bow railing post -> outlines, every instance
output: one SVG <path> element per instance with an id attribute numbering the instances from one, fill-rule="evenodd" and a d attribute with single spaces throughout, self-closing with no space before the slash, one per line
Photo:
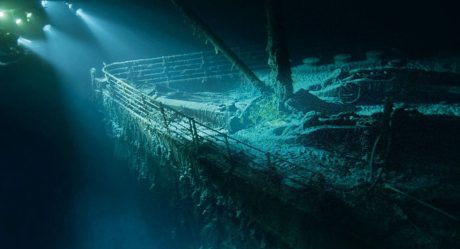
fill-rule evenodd
<path id="1" fill-rule="evenodd" d="M 198 146 L 199 140 L 199 138 L 196 126 L 196 121 L 192 118 L 191 117 L 192 129 L 194 136 L 195 142 Z"/>
<path id="2" fill-rule="evenodd" d="M 192 141 L 195 144 L 196 143 L 195 138 L 194 130 L 192 120 L 193 120 L 192 118 L 188 118 L 189 124 L 190 133 Z"/>
<path id="3" fill-rule="evenodd" d="M 225 142 L 227 155 L 230 159 L 231 156 L 230 145 L 229 143 L 228 136 L 227 134 L 223 134 Z"/>
<path id="4" fill-rule="evenodd" d="M 169 127 L 168 121 L 166 116 L 165 111 L 164 105 L 160 102 L 159 104 L 160 108 L 160 113 L 161 113 L 164 125 L 169 135 L 171 135 L 171 133 Z"/>

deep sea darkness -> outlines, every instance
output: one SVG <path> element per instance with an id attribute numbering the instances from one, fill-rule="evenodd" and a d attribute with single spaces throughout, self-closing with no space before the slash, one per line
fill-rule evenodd
<path id="1" fill-rule="evenodd" d="M 88 113 L 82 124 L 75 123 L 66 111 L 66 105 L 62 97 L 58 80 L 53 69 L 39 59 L 32 56 L 17 64 L 1 68 L 0 114 L 1 118 L 0 131 L 0 238 L 1 248 L 150 248 L 154 245 L 164 248 L 175 248 L 167 242 L 171 234 L 163 234 L 168 224 L 167 220 L 173 215 L 158 205 L 157 200 L 153 201 L 146 187 L 138 182 L 135 175 L 129 171 L 126 162 L 114 160 L 112 146 L 105 133 L 99 113 L 84 99 L 80 99 Z M 82 145 L 88 152 L 80 153 Z M 163 227 L 156 224 L 163 223 Z"/>
<path id="2" fill-rule="evenodd" d="M 148 191 L 148 186 L 139 183 L 135 174 L 129 171 L 126 161 L 114 157 L 112 141 L 105 134 L 102 116 L 91 101 L 89 86 L 89 75 L 81 75 L 79 94 L 68 94 L 72 90 L 53 67 L 38 57 L 31 55 L 15 64 L 0 68 L 0 248 L 11 249 L 33 248 L 38 249 L 65 249 L 69 248 L 90 249 L 127 248 L 131 249 L 152 248 L 178 248 L 182 242 L 172 242 L 168 227 L 174 216 L 172 210 L 165 209 L 160 203 L 166 200 L 155 199 Z M 301 57 L 301 52 L 316 54 L 332 54 L 340 52 L 361 52 L 374 48 L 395 51 L 406 56 L 421 56 L 439 53 L 455 54 L 459 52 L 459 17 L 453 3 L 445 1 L 338 1 L 330 0 L 312 1 L 292 0 L 287 3 L 287 29 L 294 57 Z M 262 1 L 228 0 L 222 1 L 188 0 L 210 25 L 232 45 L 259 44 L 264 42 L 264 28 L 263 11 L 259 7 Z M 106 1 L 97 2 L 118 5 L 129 4 L 147 10 L 152 6 L 165 8 L 165 13 L 172 13 L 168 1 Z M 192 38 L 188 34 L 178 33 L 180 39 Z M 181 49 L 170 48 L 167 53 Z M 181 26 L 180 32 L 188 32 Z M 97 1 L 84 1 L 88 4 Z M 93 65 L 88 65 L 85 72 Z"/>

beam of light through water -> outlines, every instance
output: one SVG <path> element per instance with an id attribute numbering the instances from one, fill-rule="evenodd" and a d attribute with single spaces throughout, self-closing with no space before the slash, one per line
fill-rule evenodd
<path id="1" fill-rule="evenodd" d="M 26 46 L 32 44 L 32 41 L 28 39 L 21 37 L 19 37 L 18 40 L 18 44 L 24 46 Z"/>
<path id="2" fill-rule="evenodd" d="M 88 175 L 88 179 L 96 179 L 92 176 L 97 174 L 102 176 L 108 172 L 104 167 L 91 167 L 94 166 L 101 166 L 105 161 L 101 159 L 100 147 L 106 146 L 102 130 L 93 128 L 100 126 L 96 114 L 89 108 L 94 108 L 93 104 L 87 103 L 85 99 L 87 95 L 84 91 L 89 85 L 89 67 L 102 65 L 98 60 L 100 56 L 94 45 L 86 44 L 85 37 L 76 37 L 53 25 L 44 25 L 46 40 L 30 40 L 25 37 L 18 38 L 18 43 L 32 52 L 54 67 L 59 83 L 58 87 L 63 100 L 62 106 L 69 120 L 69 128 L 76 136 L 73 149 L 79 164 L 89 165 L 82 170 Z M 75 226 L 75 236 L 79 239 L 75 242 L 83 248 L 93 249 L 98 248 L 113 248 L 120 241 L 132 248 L 156 248 L 156 242 L 152 237 L 148 222 L 145 221 L 145 216 L 139 206 L 140 204 L 135 202 L 137 198 L 130 188 L 133 184 L 117 181 L 101 184 L 101 180 L 96 180 L 90 184 L 97 189 L 107 188 L 109 192 L 113 191 L 113 186 L 119 186 L 121 190 L 126 191 L 123 195 L 130 198 L 123 207 L 123 214 L 118 214 L 119 210 L 106 211 L 106 206 L 118 205 L 117 199 L 109 200 L 100 197 L 92 191 L 86 192 L 86 187 L 82 188 L 75 199 L 75 204 L 79 209 L 77 217 L 69 221 L 70 225 Z M 37 83 L 44 83 L 45 77 L 39 77 L 43 79 L 37 79 Z M 54 83 L 46 82 L 46 86 Z M 114 236 L 118 237 L 114 243 Z M 110 184 L 106 188 L 104 184 Z M 88 138 L 92 139 L 89 143 Z"/>
<path id="3" fill-rule="evenodd" d="M 63 76 L 67 77 L 68 79 L 79 78 L 83 75 L 87 74 L 87 71 L 90 66 L 98 63 L 99 54 L 90 46 L 59 30 L 48 24 L 43 27 L 43 29 L 47 40 L 31 40 L 21 37 L 18 40 L 18 44 L 49 63 Z"/>
<path id="4" fill-rule="evenodd" d="M 139 23 L 128 23 L 106 21 L 113 19 L 95 18 L 85 15 L 86 8 L 72 14 L 63 3 L 51 2 L 46 9 L 46 13 L 50 18 L 50 25 L 42 26 L 46 39 L 25 41 L 26 39 L 19 41 L 22 45 L 41 58 L 54 68 L 60 84 L 58 86 L 63 98 L 63 104 L 70 121 L 69 129 L 73 130 L 76 134 L 90 134 L 82 136 L 76 136 L 75 145 L 75 152 L 83 163 L 94 165 L 94 160 L 99 160 L 100 153 L 96 153 L 92 144 L 97 142 L 98 137 L 94 130 L 96 119 L 89 109 L 94 107 L 86 102 L 85 98 L 90 95 L 86 91 L 89 86 L 89 68 L 94 67 L 100 67 L 102 63 L 101 59 L 110 60 L 101 54 L 100 44 L 112 58 L 134 58 L 138 56 L 147 56 L 145 47 L 138 44 L 148 44 L 154 48 L 156 44 L 150 44 L 149 37 L 146 33 L 134 31 L 131 26 L 135 26 Z M 148 222 L 146 222 L 136 203 L 131 202 L 123 209 L 130 217 L 121 216 L 116 212 L 107 212 L 102 208 L 94 209 L 93 206 L 102 207 L 108 202 L 100 199 L 92 200 L 89 194 L 75 201 L 83 203 L 78 206 L 82 211 L 75 223 L 75 227 L 81 248 L 114 248 L 113 236 L 117 237 L 132 248 L 159 248 L 151 245 L 159 244 L 152 237 Z M 88 175 L 94 176 L 94 171 L 101 167 L 89 167 Z M 121 186 L 121 182 L 115 182 L 113 186 Z M 89 143 L 87 137 L 91 137 L 95 139 Z M 76 32 L 79 24 L 82 28 Z M 132 193 L 126 194 L 133 197 Z"/>
<path id="5" fill-rule="evenodd" d="M 34 54 L 44 60 L 47 61 L 49 60 L 48 55 L 47 46 L 45 42 L 40 40 L 31 40 L 23 37 L 19 37 L 17 43 L 18 41 L 18 45 L 23 47 L 30 52 Z"/>
<path id="6" fill-rule="evenodd" d="M 85 102 L 90 90 L 89 77 L 89 68 L 102 64 L 101 55 L 94 47 L 77 37 L 73 36 L 51 25 L 46 27 L 45 35 L 46 39 L 40 40 L 36 40 L 21 38 L 17 42 L 31 53 L 40 58 L 53 68 L 60 83 L 58 87 L 63 97 L 64 104 L 72 124 L 72 129 L 77 130 L 86 129 L 86 124 L 91 118 Z M 75 152 L 81 155 L 78 157 L 85 161 L 94 151 L 88 151 L 84 145 L 86 141 L 79 141 L 78 148 L 75 148 Z"/>
<path id="7" fill-rule="evenodd" d="M 87 14 L 83 9 L 77 9 L 76 15 L 82 19 L 94 37 L 105 52 L 113 58 L 117 58 L 117 55 L 121 55 L 121 57 L 128 58 L 134 54 L 132 47 L 133 47 L 133 39 L 136 37 L 131 32 L 127 32 L 127 30 L 112 23 L 103 19 Z M 130 37 L 131 42 L 122 40 L 122 36 L 123 38 Z"/>
<path id="8" fill-rule="evenodd" d="M 97 60 L 97 54 L 92 47 L 84 42 L 73 37 L 50 25 L 46 28 L 49 30 L 45 33 L 47 40 L 48 55 L 53 65 L 62 73 L 69 75 L 69 77 L 80 77 L 80 73 L 82 74 L 87 73 L 87 68 L 94 63 L 94 60 Z M 85 71 L 79 71 L 80 68 L 85 68 Z"/>
<path id="9" fill-rule="evenodd" d="M 97 169 L 101 169 L 101 175 L 105 175 L 108 171 L 93 162 L 99 160 L 100 154 L 94 144 L 98 143 L 97 122 L 90 109 L 94 108 L 93 104 L 86 103 L 86 99 L 89 95 L 86 91 L 89 86 L 89 68 L 94 67 L 100 68 L 102 60 L 131 59 L 138 57 L 148 57 L 155 53 L 159 56 L 167 53 L 164 48 L 174 49 L 185 47 L 176 44 L 161 42 L 166 36 L 165 31 L 155 32 L 151 26 L 136 19 L 128 22 L 119 16 L 111 12 L 106 16 L 94 16 L 86 13 L 87 7 L 82 10 L 76 11 L 76 7 L 70 12 L 65 4 L 50 1 L 45 10 L 48 16 L 51 25 L 45 25 L 43 29 L 46 39 L 42 40 L 21 41 L 22 45 L 41 58 L 53 67 L 59 80 L 58 86 L 63 98 L 63 104 L 70 121 L 69 129 L 74 131 L 76 135 L 74 152 L 78 155 L 78 160 L 86 164 L 98 167 L 88 167 L 88 175 L 94 176 Z M 92 192 L 85 195 L 78 195 L 75 201 L 79 210 L 79 216 L 73 222 L 80 247 L 89 249 L 102 248 L 113 248 L 121 240 L 130 248 L 161 248 L 154 246 L 159 243 L 153 239 L 148 223 L 137 203 L 129 201 L 127 206 L 123 208 L 123 217 L 116 210 L 107 212 L 105 207 L 107 200 L 98 198 L 92 199 Z M 126 185 L 116 181 L 113 186 L 124 186 L 119 188 L 126 191 Z M 106 50 L 107 54 L 101 55 L 101 47 Z M 95 138 L 89 143 L 87 137 Z M 133 196 L 133 193 L 127 192 L 126 196 Z M 99 12 L 107 12 L 102 7 Z M 108 191 L 113 191 L 112 185 Z M 95 184 L 101 183 L 97 179 Z M 117 242 L 113 241 L 116 236 Z"/>
<path id="10" fill-rule="evenodd" d="M 187 33 L 187 37 L 193 38 L 189 31 L 189 27 L 183 27 L 183 23 L 164 14 L 162 9 L 154 10 L 147 12 L 132 6 L 126 6 L 121 8 L 105 5 L 82 4 L 80 9 L 76 15 L 82 24 L 86 24 L 87 30 L 93 34 L 94 39 L 98 41 L 99 45 L 108 56 L 108 61 L 124 60 L 140 58 L 144 58 L 152 56 L 160 56 L 171 53 L 196 51 L 197 46 L 202 46 L 201 42 L 194 42 L 195 40 L 184 42 L 180 39 L 177 39 L 177 33 L 182 34 Z M 135 12 L 138 17 L 135 18 L 127 13 Z M 169 42 L 162 42 L 167 39 Z"/>
<path id="11" fill-rule="evenodd" d="M 76 15 L 82 20 L 107 56 L 109 60 L 124 60 L 136 58 L 143 58 L 151 54 L 158 54 L 164 45 L 159 45 L 159 37 L 165 37 L 166 35 L 160 32 L 156 34 L 152 32 L 148 33 L 141 31 L 134 22 L 130 27 L 126 23 L 118 22 L 116 23 L 110 20 L 88 13 L 86 9 L 78 9 Z"/>
<path id="12" fill-rule="evenodd" d="M 46 9 L 45 7 L 45 12 L 48 17 L 49 21 L 56 26 L 58 26 L 66 28 L 66 29 L 71 27 L 75 25 L 75 16 L 70 14 L 69 11 L 68 5 L 63 2 L 59 1 L 54 2 L 54 1 L 48 3 Z M 75 11 L 71 9 L 72 13 L 73 12 Z"/>

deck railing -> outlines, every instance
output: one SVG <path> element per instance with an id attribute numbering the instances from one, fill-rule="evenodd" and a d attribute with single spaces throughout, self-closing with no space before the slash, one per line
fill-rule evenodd
<path id="1" fill-rule="evenodd" d="M 241 78 L 242 76 L 239 70 L 222 56 L 211 51 L 165 56 L 155 58 L 136 60 L 114 63 L 106 66 L 105 69 L 110 72 L 113 76 L 126 81 L 135 86 L 140 87 L 155 84 L 168 84 L 181 82 L 202 81 L 213 79 Z M 249 65 L 252 70 L 257 71 L 267 70 L 267 54 L 262 50 L 250 50 L 236 49 L 237 54 Z"/>
<path id="2" fill-rule="evenodd" d="M 108 84 L 103 92 L 115 101 L 150 128 L 158 132 L 169 136 L 182 143 L 193 144 L 198 145 L 203 143 L 225 152 L 227 155 L 244 154 L 250 158 L 254 164 L 263 167 L 267 166 L 296 167 L 296 165 L 288 161 L 235 138 L 229 135 L 223 130 L 217 130 L 185 114 L 154 100 L 139 90 L 114 76 L 104 70 Z"/>
<path id="3" fill-rule="evenodd" d="M 159 58 L 110 64 L 105 66 L 102 70 L 105 76 L 104 86 L 94 83 L 102 88 L 98 91 L 110 98 L 117 103 L 146 126 L 153 131 L 170 137 L 181 143 L 192 146 L 207 146 L 221 152 L 225 156 L 233 161 L 239 161 L 240 164 L 262 169 L 273 169 L 294 170 L 304 172 L 311 172 L 313 171 L 295 164 L 290 161 L 258 148 L 245 142 L 239 140 L 227 134 L 225 130 L 218 130 L 183 113 L 161 103 L 157 101 L 134 86 L 125 78 L 126 74 L 119 65 L 132 65 L 129 67 L 124 67 L 124 71 L 132 69 L 134 65 L 138 68 L 145 68 L 154 61 L 159 60 Z"/>

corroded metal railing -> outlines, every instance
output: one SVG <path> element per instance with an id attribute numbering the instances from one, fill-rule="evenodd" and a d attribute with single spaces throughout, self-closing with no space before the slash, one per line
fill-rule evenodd
<path id="1" fill-rule="evenodd" d="M 110 72 L 114 76 L 120 79 L 124 80 L 137 87 L 155 84 L 166 84 L 182 82 L 201 81 L 212 79 L 235 79 L 242 78 L 241 72 L 222 56 L 211 51 L 202 52 L 165 56 L 155 58 L 136 60 L 114 63 L 106 66 L 105 70 Z M 237 52 L 246 63 L 255 71 L 267 70 L 267 55 L 261 50 L 250 50 L 236 49 Z"/>
<path id="2" fill-rule="evenodd" d="M 228 135 L 225 130 L 218 130 L 183 113 L 176 110 L 157 101 L 136 87 L 129 83 L 121 69 L 120 65 L 135 65 L 139 68 L 143 68 L 142 63 L 151 63 L 159 58 L 137 61 L 117 63 L 106 65 L 102 70 L 105 76 L 104 84 L 93 84 L 100 88 L 99 92 L 110 98 L 143 123 L 147 128 L 156 133 L 162 134 L 174 139 L 180 143 L 192 146 L 207 146 L 221 152 L 222 155 L 233 161 L 238 161 L 243 165 L 249 165 L 254 168 L 265 169 L 269 168 L 273 169 L 294 170 L 302 172 L 312 172 L 307 169 L 266 151 L 262 150 Z"/>
<path id="3" fill-rule="evenodd" d="M 148 127 L 156 132 L 167 135 L 181 143 L 194 145 L 205 144 L 225 152 L 228 155 L 243 154 L 250 158 L 252 163 L 261 167 L 270 166 L 288 167 L 293 168 L 297 166 L 288 161 L 277 156 L 272 155 L 268 152 L 264 151 L 230 136 L 224 131 L 215 129 L 197 120 L 161 103 L 154 100 L 136 88 L 112 75 L 105 69 L 103 71 L 107 78 L 104 94 L 111 98 L 143 123 Z"/>
<path id="4" fill-rule="evenodd" d="M 123 77 L 123 71 L 119 65 L 133 65 L 142 61 L 109 64 L 102 69 L 106 79 L 99 81 L 92 76 L 93 84 L 98 90 L 99 94 L 103 94 L 119 105 L 145 125 L 150 131 L 167 136 L 182 144 L 189 146 L 209 146 L 219 151 L 221 155 L 237 162 L 239 166 L 257 167 L 262 169 L 266 168 L 295 170 L 297 172 L 315 173 L 314 171 L 302 166 L 293 163 L 287 160 L 255 147 L 230 136 L 226 132 L 222 130 L 215 129 L 195 119 L 157 101 L 128 82 L 128 79 Z M 447 212 L 413 196 L 399 189 L 388 183 L 383 183 L 383 189 L 391 191 L 410 199 L 421 205 L 449 218 L 458 222 L 458 217 Z M 290 179 L 299 184 L 309 184 L 304 181 L 310 174 L 300 174 L 301 178 Z M 345 196 L 355 196 L 362 191 L 340 191 L 341 197 L 345 199 Z M 144 60 L 148 62 L 154 61 L 154 59 Z"/>

